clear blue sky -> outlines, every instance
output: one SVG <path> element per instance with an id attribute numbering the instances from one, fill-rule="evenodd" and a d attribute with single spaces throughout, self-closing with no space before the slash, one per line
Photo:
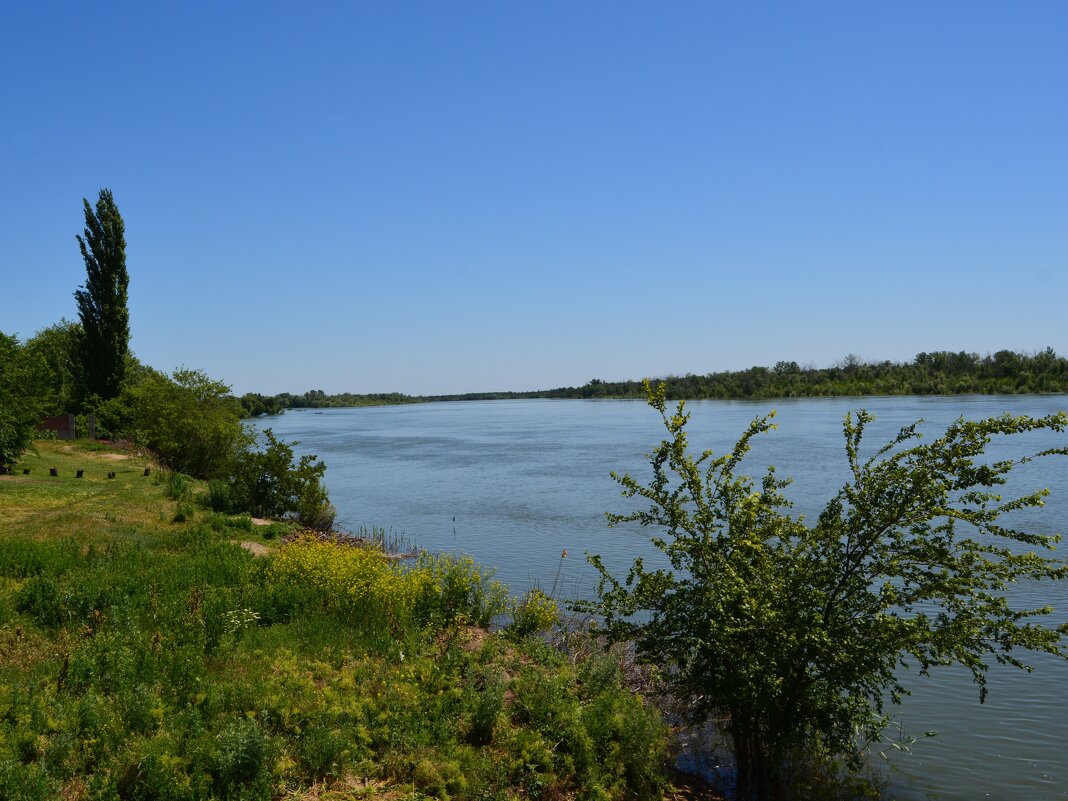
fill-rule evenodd
<path id="1" fill-rule="evenodd" d="M 825 366 L 852 352 L 866 359 L 909 359 L 921 350 L 1068 349 L 1068 3 L 625 3 L 619 2 L 43 3 L 8 0 L 0 12 L 0 330 L 23 337 L 76 312 L 72 294 L 85 278 L 74 235 L 83 229 L 81 199 L 111 187 L 127 226 L 132 348 L 156 368 L 197 367 L 243 391 L 443 392 L 545 388 L 602 379 L 733 369 L 785 359 Z"/>

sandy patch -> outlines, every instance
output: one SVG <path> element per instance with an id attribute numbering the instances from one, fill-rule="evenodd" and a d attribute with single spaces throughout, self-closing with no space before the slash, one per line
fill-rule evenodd
<path id="1" fill-rule="evenodd" d="M 253 517 L 251 519 L 252 524 L 256 526 L 266 526 L 270 525 L 274 522 L 268 519 Z"/>
<path id="2" fill-rule="evenodd" d="M 256 556 L 264 556 L 271 553 L 272 549 L 260 543 L 249 541 L 241 541 L 239 545 Z"/>
<path id="3" fill-rule="evenodd" d="M 110 461 L 119 461 L 131 459 L 131 455 L 119 453 L 98 453 L 97 456 L 102 459 Z"/>

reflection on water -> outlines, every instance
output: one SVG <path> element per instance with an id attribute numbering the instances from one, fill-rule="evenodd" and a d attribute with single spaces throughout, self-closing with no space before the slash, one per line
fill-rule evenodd
<path id="1" fill-rule="evenodd" d="M 469 553 L 519 593 L 530 586 L 551 587 L 559 571 L 558 596 L 589 597 L 596 577 L 582 553 L 600 553 L 609 569 L 622 574 L 638 554 L 654 565 L 660 555 L 648 546 L 648 532 L 634 526 L 606 527 L 604 513 L 633 511 L 609 473 L 614 470 L 644 478 L 649 471 L 644 456 L 665 434 L 656 413 L 642 403 L 621 401 L 491 401 L 294 412 L 259 422 L 287 440 L 300 440 L 299 453 L 316 452 L 328 465 L 327 481 L 340 524 L 351 529 L 374 525 L 402 532 L 422 548 Z M 940 731 L 938 738 L 920 740 L 910 756 L 895 757 L 891 781 L 897 798 L 1068 799 L 1068 664 L 1036 656 L 1034 673 L 992 666 L 988 702 L 981 706 L 966 670 L 945 669 L 908 682 L 914 693 L 897 712 L 907 732 Z M 691 447 L 724 452 L 756 417 L 776 406 L 778 429 L 756 440 L 745 471 L 757 475 L 770 463 L 795 482 L 787 491 L 798 513 L 812 518 L 847 477 L 841 432 L 842 417 L 861 406 L 879 416 L 865 434 L 871 451 L 894 436 L 901 427 L 924 417 L 930 437 L 960 416 L 975 418 L 1004 413 L 1042 415 L 1068 407 L 1065 396 L 973 396 L 949 398 L 804 399 L 769 402 L 692 402 Z M 1018 471 L 1012 484 L 1020 491 L 1042 486 L 1053 490 L 1045 509 L 1029 511 L 1016 521 L 1045 533 L 1068 529 L 1068 459 L 1032 462 Z M 1013 599 L 1020 606 L 1054 605 L 1058 622 L 1068 621 L 1068 584 L 1017 587 Z M 993 458 L 1063 444 L 1041 433 L 991 448 Z M 561 570 L 560 553 L 566 548 L 570 554 Z"/>

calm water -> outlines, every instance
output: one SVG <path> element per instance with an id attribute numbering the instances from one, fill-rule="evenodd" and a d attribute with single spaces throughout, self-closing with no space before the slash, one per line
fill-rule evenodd
<path id="1" fill-rule="evenodd" d="M 489 566 L 517 593 L 529 587 L 556 588 L 557 597 L 587 597 L 593 592 L 595 577 L 583 553 L 598 553 L 615 573 L 622 574 L 637 554 L 655 560 L 646 532 L 637 527 L 607 528 L 604 513 L 633 510 L 609 474 L 612 470 L 647 477 L 644 455 L 665 433 L 655 412 L 642 403 L 621 401 L 499 401 L 293 412 L 260 423 L 287 440 L 300 440 L 299 452 L 314 452 L 328 464 L 327 481 L 341 527 L 379 526 L 399 532 L 425 549 L 467 553 Z M 939 736 L 918 742 L 911 755 L 895 755 L 890 779 L 895 797 L 906 799 L 1068 799 L 1068 663 L 1036 656 L 1034 674 L 991 666 L 988 702 L 981 706 L 967 673 L 949 668 L 910 683 L 915 692 L 897 712 L 906 734 L 938 730 Z M 960 415 L 975 418 L 1003 413 L 1041 415 L 1068 407 L 1066 397 L 975 397 L 943 398 L 804 399 L 769 402 L 692 402 L 691 447 L 726 450 L 754 417 L 776 407 L 779 428 L 756 441 L 746 472 L 757 476 L 768 463 L 796 482 L 787 491 L 797 511 L 812 518 L 847 477 L 840 425 L 845 412 L 862 406 L 879 416 L 865 436 L 870 450 L 890 439 L 902 426 L 923 417 L 931 437 Z M 1028 512 L 1024 522 L 1042 532 L 1068 531 L 1068 458 L 1032 462 L 1016 473 L 1020 488 L 1048 487 L 1053 491 L 1044 509 Z M 1068 584 L 1015 587 L 1014 602 L 1025 607 L 1049 603 L 1057 608 L 1055 623 L 1068 622 Z M 993 448 L 996 456 L 1066 444 L 1068 437 L 1043 434 Z"/>

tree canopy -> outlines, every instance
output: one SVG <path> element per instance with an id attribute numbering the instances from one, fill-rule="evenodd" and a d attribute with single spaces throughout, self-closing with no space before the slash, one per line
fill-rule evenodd
<path id="1" fill-rule="evenodd" d="M 17 460 L 33 439 L 34 430 L 48 404 L 43 389 L 45 382 L 46 366 L 38 354 L 20 344 L 15 336 L 0 332 L 0 473 L 8 470 Z"/>
<path id="2" fill-rule="evenodd" d="M 128 275 L 126 265 L 126 245 L 123 221 L 110 190 L 101 188 L 95 209 L 83 198 L 85 222 L 84 236 L 76 236 L 85 265 L 87 277 L 84 286 L 75 292 L 81 328 L 77 335 L 78 360 L 81 368 L 82 390 L 86 399 L 95 397 L 103 401 L 116 397 L 121 390 L 129 347 L 129 317 L 127 305 Z"/>
<path id="3" fill-rule="evenodd" d="M 875 739 L 885 727 L 884 698 L 897 702 L 906 691 L 900 666 L 929 669 L 958 662 L 968 668 L 985 697 L 985 672 L 991 660 L 1023 667 L 1018 649 L 1065 655 L 1064 628 L 1054 629 L 1040 625 L 1049 608 L 1016 609 L 1003 597 L 1012 581 L 1065 579 L 1068 566 L 1048 554 L 1059 537 L 1020 530 L 1001 521 L 1006 512 L 1042 505 L 1045 489 L 1005 499 L 997 492 L 1015 466 L 1040 456 L 1065 455 L 1064 447 L 1016 459 L 991 462 L 984 453 L 993 438 L 1042 429 L 1063 433 L 1068 420 L 1064 412 L 1041 419 L 1005 416 L 976 421 L 959 420 L 933 441 L 921 445 L 918 424 L 908 426 L 868 458 L 861 458 L 862 432 L 873 418 L 864 411 L 845 417 L 845 449 L 851 476 L 812 525 L 789 513 L 784 481 L 770 468 L 759 483 L 737 472 L 753 438 L 772 428 L 771 415 L 755 419 L 729 454 L 689 454 L 684 403 L 669 412 L 663 384 L 653 391 L 647 382 L 648 401 L 661 415 L 668 436 L 649 454 L 653 474 L 646 484 L 628 475 L 616 475 L 625 496 L 644 500 L 646 509 L 609 517 L 611 524 L 632 521 L 657 529 L 651 541 L 667 555 L 671 569 L 649 570 L 639 558 L 624 579 L 611 575 L 597 556 L 589 557 L 601 576 L 598 601 L 587 607 L 600 613 L 611 639 L 633 641 L 640 659 L 661 666 L 672 691 L 687 702 L 694 720 L 720 719 L 737 758 L 739 799 L 779 798 L 786 793 L 788 766 L 822 748 L 825 754 L 856 756 L 857 734 Z"/>

